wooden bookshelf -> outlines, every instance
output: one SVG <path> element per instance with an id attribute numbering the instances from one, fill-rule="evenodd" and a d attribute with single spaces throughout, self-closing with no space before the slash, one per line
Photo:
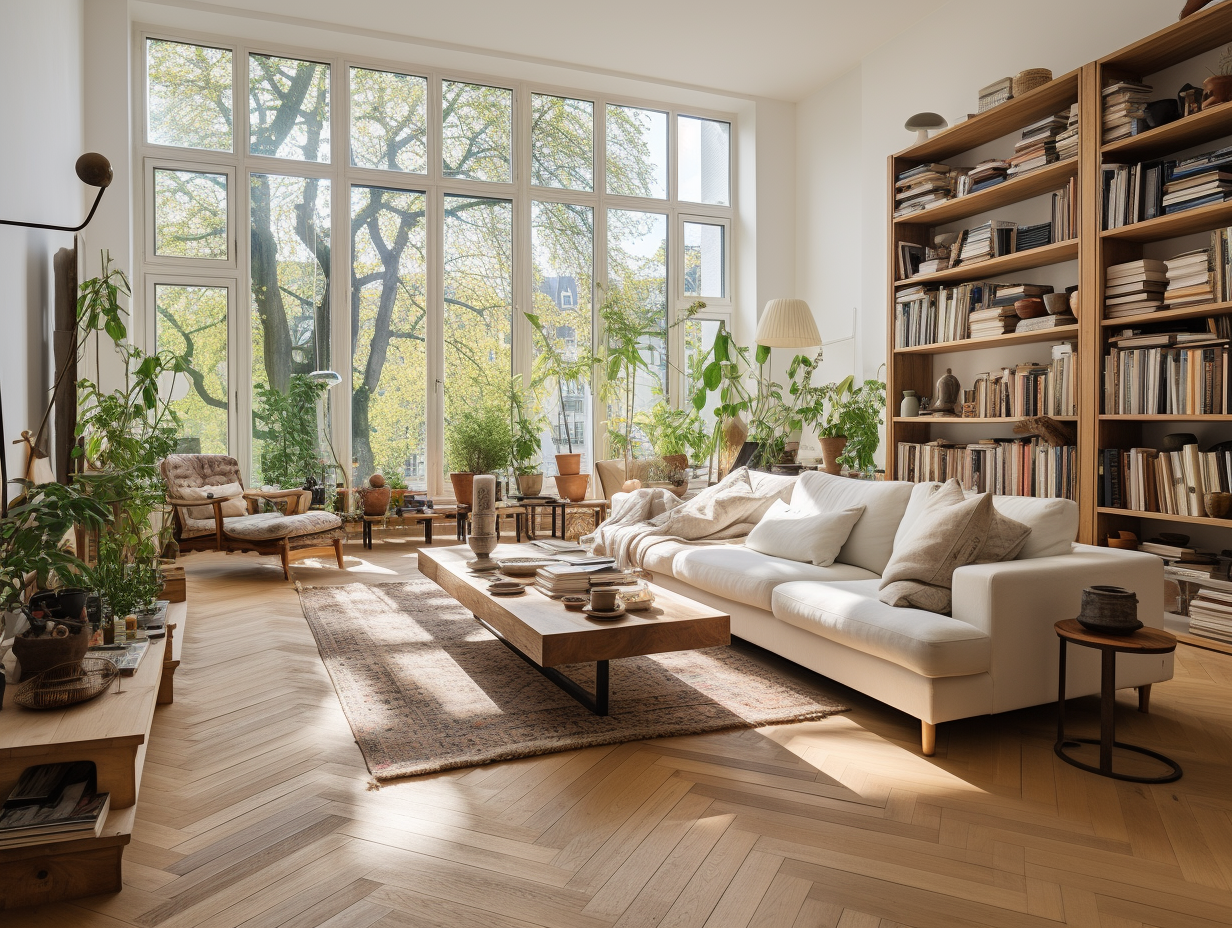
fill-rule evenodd
<path id="1" fill-rule="evenodd" d="M 1077 338 L 1079 333 L 1079 325 L 1069 325 L 1045 330 L 1020 333 L 1009 333 L 999 336 L 941 342 L 925 345 L 893 349 L 896 354 L 937 354 L 980 350 L 1024 344 L 1067 341 Z"/>
<path id="2" fill-rule="evenodd" d="M 1078 158 L 1071 158 L 1044 167 L 1023 176 L 1015 177 L 993 187 L 947 201 L 893 220 L 897 225 L 921 225 L 934 226 L 944 224 L 1038 196 L 1054 192 L 1064 187 L 1072 177 L 1077 176 Z"/>
<path id="3" fill-rule="evenodd" d="M 1099 507 L 1099 513 L 1106 515 L 1153 520 L 1223 528 L 1232 528 L 1232 520 L 1193 516 L 1179 515 L 1156 512 L 1129 510 L 1110 507 Z"/>
<path id="4" fill-rule="evenodd" d="M 1101 327 L 1132 327 L 1154 323 L 1185 320 L 1232 313 L 1232 302 L 1218 302 L 1171 310 L 1163 310 L 1151 313 L 1105 319 L 1101 320 Z"/>
<path id="5" fill-rule="evenodd" d="M 1117 228 L 1103 231 L 1100 236 L 1104 239 L 1135 243 L 1148 243 L 1211 230 L 1232 225 L 1232 200 L 1230 200 L 1134 223 Z"/>
<path id="6" fill-rule="evenodd" d="M 958 424 L 965 425 L 1012 425 L 1020 421 L 1022 417 L 970 417 L 966 418 L 944 417 L 906 417 L 896 416 L 892 420 L 897 423 L 910 424 L 925 423 L 929 424 L 948 425 Z M 1077 422 L 1077 416 L 1052 416 L 1054 420 L 1064 422 Z"/>
<path id="7" fill-rule="evenodd" d="M 1079 239 L 1066 241 L 997 257 L 973 264 L 966 264 L 929 274 L 921 274 L 895 282 L 898 287 L 926 284 L 957 283 L 968 281 L 990 279 L 1016 271 L 1042 267 L 1076 259 L 1079 251 Z"/>
<path id="8" fill-rule="evenodd" d="M 1138 135 L 1102 145 L 1104 162 L 1125 163 L 1147 161 L 1232 134 L 1232 102 L 1207 109 Z"/>
<path id="9" fill-rule="evenodd" d="M 1193 422 L 1232 423 L 1232 415 L 1214 414 L 1173 415 L 1153 414 L 1101 414 L 1099 419 L 1107 421 L 1136 422 Z"/>

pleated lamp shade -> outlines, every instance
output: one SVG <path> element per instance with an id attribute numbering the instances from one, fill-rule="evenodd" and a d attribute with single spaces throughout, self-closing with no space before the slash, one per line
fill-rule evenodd
<path id="1" fill-rule="evenodd" d="M 757 344 L 769 347 L 802 348 L 821 346 L 822 340 L 808 304 L 802 299 L 773 299 L 767 303 L 758 324 L 755 340 Z"/>

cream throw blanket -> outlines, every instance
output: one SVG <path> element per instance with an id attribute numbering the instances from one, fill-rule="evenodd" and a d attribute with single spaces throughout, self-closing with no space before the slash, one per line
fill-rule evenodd
<path id="1" fill-rule="evenodd" d="M 665 541 L 682 541 L 696 544 L 721 543 L 746 536 L 779 496 L 768 487 L 759 493 L 752 485 L 747 468 L 739 468 L 715 485 L 684 502 L 663 488 L 638 489 L 617 501 L 612 513 L 585 542 L 594 541 L 594 554 L 614 557 L 622 568 L 642 568 L 650 548 Z"/>

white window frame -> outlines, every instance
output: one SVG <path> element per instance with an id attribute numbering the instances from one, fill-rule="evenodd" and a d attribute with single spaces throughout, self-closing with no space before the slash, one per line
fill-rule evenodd
<path id="1" fill-rule="evenodd" d="M 161 266 L 199 271 L 228 273 L 234 276 L 238 264 L 239 242 L 235 201 L 236 171 L 231 165 L 148 157 L 143 160 L 143 193 L 148 207 L 143 212 L 142 261 L 148 268 Z M 156 211 L 155 174 L 158 170 L 192 173 L 225 175 L 227 179 L 227 243 L 228 257 L 223 259 L 195 258 L 156 254 Z"/>
<path id="2" fill-rule="evenodd" d="M 142 162 L 180 163 L 190 170 L 228 171 L 234 266 L 227 269 L 191 266 L 177 259 L 149 260 L 152 247 L 152 195 L 144 181 L 134 190 L 141 234 L 151 248 L 139 248 L 138 275 L 154 274 L 162 282 L 171 278 L 230 279 L 235 286 L 229 319 L 235 332 L 233 364 L 250 371 L 251 283 L 248 237 L 239 234 L 248 223 L 250 174 L 265 173 L 331 179 L 331 280 L 350 284 L 350 195 L 353 184 L 426 193 L 428 255 L 427 284 L 426 419 L 428 492 L 434 495 L 449 495 L 443 467 L 443 202 L 446 194 L 500 198 L 513 201 L 512 372 L 529 377 L 532 354 L 531 332 L 521 313 L 533 305 L 530 245 L 531 200 L 581 204 L 594 209 L 593 281 L 607 281 L 607 210 L 615 208 L 668 215 L 667 310 L 669 332 L 675 333 L 682 290 L 681 215 L 725 224 L 727 307 L 737 282 L 730 230 L 738 213 L 736 115 L 632 97 L 417 64 L 413 61 L 379 58 L 135 23 L 133 65 L 134 146 Z M 147 141 L 148 79 L 146 52 L 148 38 L 228 49 L 232 55 L 232 151 L 224 152 L 153 144 Z M 330 68 L 330 162 L 311 162 L 249 154 L 248 57 L 251 53 L 323 63 Z M 350 74 L 353 67 L 425 78 L 428 82 L 427 174 L 351 166 L 350 141 Z M 511 182 L 497 183 L 445 177 L 442 160 L 442 82 L 449 79 L 512 91 Z M 534 93 L 592 103 L 593 190 L 587 191 L 531 185 L 531 100 Z M 668 115 L 667 198 L 626 197 L 606 193 L 606 117 L 608 104 L 658 111 Z M 730 124 L 730 207 L 681 202 L 678 198 L 678 128 L 680 115 L 712 119 Z M 335 286 L 331 317 L 331 356 L 346 385 L 331 398 L 330 430 L 341 461 L 347 465 L 351 455 L 349 298 L 346 287 Z M 245 475 L 250 474 L 252 396 L 241 388 L 231 419 L 237 431 L 231 445 Z M 137 337 L 152 348 L 154 328 L 152 292 L 142 290 L 133 307 Z M 688 401 L 669 364 L 668 400 L 677 406 Z M 597 460 L 603 450 L 600 409 L 590 416 L 596 427 L 590 443 Z M 597 349 L 602 339 L 596 312 L 592 317 L 592 347 Z M 668 340 L 669 357 L 680 357 L 681 342 L 678 334 Z M 597 309 L 599 293 L 591 292 L 592 312 Z"/>

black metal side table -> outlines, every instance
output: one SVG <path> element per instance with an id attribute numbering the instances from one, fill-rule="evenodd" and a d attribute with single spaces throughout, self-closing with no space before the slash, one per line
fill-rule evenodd
<path id="1" fill-rule="evenodd" d="M 1162 654 L 1174 651 L 1177 643 L 1172 633 L 1148 626 L 1125 636 L 1103 634 L 1086 629 L 1075 619 L 1067 619 L 1054 624 L 1060 641 L 1057 740 L 1053 750 L 1061 759 L 1078 768 L 1107 777 L 1139 783 L 1167 783 L 1178 779 L 1183 775 L 1180 766 L 1162 754 L 1148 749 L 1115 740 L 1115 662 L 1117 653 Z M 1068 642 L 1101 651 L 1101 739 L 1067 738 L 1065 733 L 1066 677 L 1066 651 Z M 1169 773 L 1158 777 L 1142 777 L 1113 771 L 1113 747 L 1138 753 L 1159 761 L 1171 769 Z M 1098 767 L 1069 757 L 1065 750 L 1080 744 L 1099 744 L 1100 759 Z M 1149 687 L 1140 696 L 1140 710 L 1145 712 L 1149 701 Z"/>

